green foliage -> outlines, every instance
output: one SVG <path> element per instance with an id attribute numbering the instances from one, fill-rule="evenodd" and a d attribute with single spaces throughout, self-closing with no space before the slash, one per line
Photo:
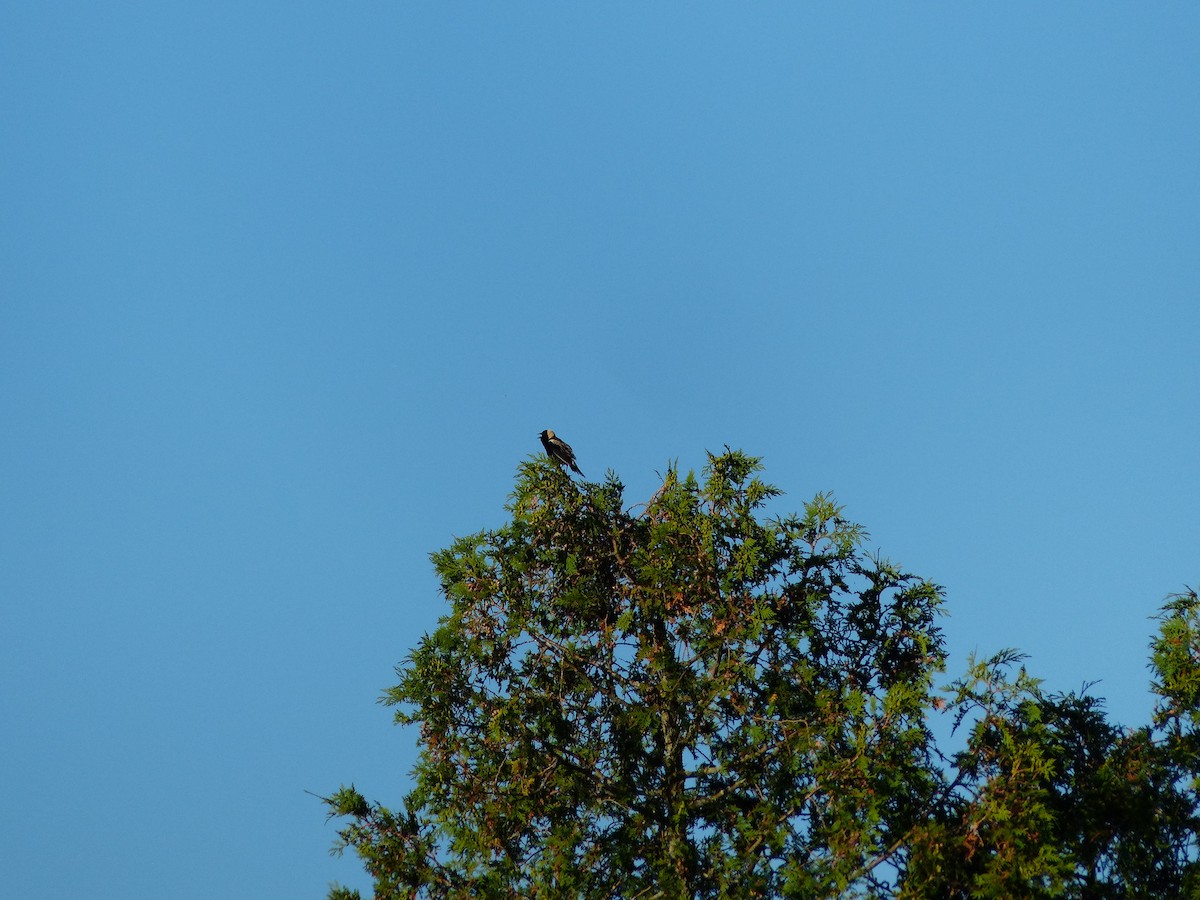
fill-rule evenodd
<path id="1" fill-rule="evenodd" d="M 325 799 L 331 815 L 343 819 L 339 848 L 353 847 L 374 879 L 376 897 L 563 898 L 1176 896 L 1195 881 L 1196 700 L 1200 695 L 1195 594 L 1167 609 L 1154 655 L 1164 700 L 1154 727 L 1128 733 L 1107 723 L 1095 699 L 1045 694 L 1010 651 L 976 663 L 944 692 L 934 686 L 945 665 L 939 587 L 863 550 L 864 534 L 827 495 L 817 495 L 798 516 L 768 517 L 763 506 L 780 492 L 758 479 L 759 460 L 730 450 L 711 457 L 702 478 L 671 469 L 647 504 L 627 510 L 619 480 L 577 485 L 556 466 L 536 460 L 521 465 L 505 527 L 459 539 L 432 557 L 450 609 L 438 628 L 419 643 L 384 696 L 400 723 L 418 726 L 421 755 L 400 813 L 369 802 L 351 786 Z M 927 723 L 940 711 L 954 715 L 965 746 L 952 756 L 939 751 Z"/>
<path id="2" fill-rule="evenodd" d="M 1195 735 L 1200 623 L 1195 593 L 1173 598 L 1165 608 L 1151 663 L 1163 682 L 1158 689 L 1162 699 L 1153 726 L 1125 730 L 1106 721 L 1100 700 L 1076 694 L 1048 694 L 1022 669 L 1009 674 L 1022 657 L 1010 650 L 969 666 L 968 675 L 951 685 L 956 724 L 971 719 L 967 746 L 953 758 L 954 788 L 947 800 L 911 838 L 902 896 L 982 898 L 1035 897 L 1117 898 L 1199 897 L 1197 764 Z"/>

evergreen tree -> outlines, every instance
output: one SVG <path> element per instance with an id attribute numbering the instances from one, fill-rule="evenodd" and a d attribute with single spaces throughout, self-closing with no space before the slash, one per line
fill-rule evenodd
<path id="1" fill-rule="evenodd" d="M 618 479 L 578 485 L 542 457 L 521 465 L 506 526 L 463 538 L 432 557 L 451 611 L 398 670 L 400 682 L 385 694 L 400 723 L 418 725 L 421 751 L 412 789 L 399 811 L 369 802 L 351 786 L 326 799 L 332 814 L 345 818 L 339 847 L 354 847 L 374 879 L 376 897 L 565 898 L 1175 896 L 1195 883 L 1200 633 L 1194 592 L 1168 607 L 1154 657 L 1163 701 L 1154 725 L 1130 733 L 1108 724 L 1096 699 L 1044 693 L 1009 651 L 977 664 L 944 692 L 935 683 L 945 668 L 940 587 L 864 550 L 865 533 L 827 496 L 817 495 L 799 516 L 768 518 L 763 505 L 779 492 L 758 479 L 759 460 L 729 450 L 710 457 L 702 480 L 671 469 L 649 502 L 628 510 Z M 964 740 L 955 754 L 938 748 L 927 723 L 938 713 L 953 715 Z M 330 898 L 348 900 L 357 893 L 334 887 Z"/>

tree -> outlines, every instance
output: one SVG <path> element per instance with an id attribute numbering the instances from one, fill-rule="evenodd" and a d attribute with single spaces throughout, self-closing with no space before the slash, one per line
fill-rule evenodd
<path id="1" fill-rule="evenodd" d="M 1108 724 L 1095 699 L 1046 693 L 1023 671 L 1009 675 L 1020 656 L 1010 651 L 978 664 L 943 692 L 934 685 L 946 665 L 939 617 L 942 589 L 863 549 L 865 535 L 827 495 L 817 495 L 799 516 L 768 518 L 763 506 L 780 492 L 758 479 L 759 460 L 729 450 L 710 457 L 702 480 L 670 470 L 649 502 L 627 510 L 619 480 L 577 485 L 541 457 L 521 464 L 506 526 L 463 538 L 432 557 L 451 611 L 397 671 L 401 681 L 384 695 L 401 723 L 418 725 L 422 753 L 401 810 L 370 803 L 351 785 L 326 798 L 332 815 L 344 817 L 339 847 L 354 847 L 374 879 L 376 897 L 663 898 L 905 896 L 1119 896 L 1131 884 L 1155 891 L 1195 882 L 1196 734 L 1200 666 L 1174 643 L 1161 651 L 1172 674 L 1159 726 L 1129 733 Z M 965 738 L 956 754 L 938 748 L 928 723 L 940 711 L 953 715 Z M 1194 650 L 1196 607 L 1174 613 L 1190 622 Z M 331 898 L 357 895 L 336 887 Z"/>

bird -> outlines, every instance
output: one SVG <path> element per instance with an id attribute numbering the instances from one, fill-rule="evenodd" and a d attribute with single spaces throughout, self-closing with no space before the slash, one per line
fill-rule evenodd
<path id="1" fill-rule="evenodd" d="M 582 477 L 584 477 L 582 472 L 576 464 L 574 452 L 568 444 L 556 435 L 554 431 L 548 429 L 542 431 L 539 436 L 546 453 L 557 463 L 561 466 L 567 466 Z"/>

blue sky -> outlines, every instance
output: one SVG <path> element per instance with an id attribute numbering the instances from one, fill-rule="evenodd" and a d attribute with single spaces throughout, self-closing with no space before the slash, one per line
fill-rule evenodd
<path id="1" fill-rule="evenodd" d="M 444 610 L 426 555 L 457 536 L 500 523 L 515 469 L 548 426 L 570 440 L 588 477 L 619 472 L 631 503 L 646 499 L 671 459 L 687 470 L 727 443 L 766 458 L 766 478 L 787 491 L 781 512 L 831 490 L 884 554 L 947 587 L 952 675 L 970 652 L 1019 647 L 1052 689 L 1093 682 L 1117 720 L 1138 725 L 1150 715 L 1146 648 L 1163 595 L 1200 582 L 1200 62 L 1200 12 L 1194 4 L 539 4 L 8 2 L 0 10 L 0 435 L 0 744 L 6 889 L 21 897 L 322 897 L 330 881 L 368 888 L 356 861 L 326 855 L 335 833 L 312 796 L 352 781 L 373 799 L 399 800 L 416 745 L 375 702 L 397 664 Z"/>

